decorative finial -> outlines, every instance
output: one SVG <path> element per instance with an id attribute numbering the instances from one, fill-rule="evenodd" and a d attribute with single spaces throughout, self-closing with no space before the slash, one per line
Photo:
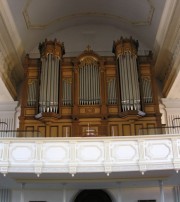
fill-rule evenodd
<path id="1" fill-rule="evenodd" d="M 91 48 L 89 44 L 86 49 L 87 51 L 91 51 Z"/>

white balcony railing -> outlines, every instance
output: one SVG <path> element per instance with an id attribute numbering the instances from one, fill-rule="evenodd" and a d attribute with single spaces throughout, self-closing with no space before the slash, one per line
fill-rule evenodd
<path id="1" fill-rule="evenodd" d="M 180 168 L 180 136 L 176 133 L 171 135 L 159 135 L 116 137 L 100 137 L 78 138 L 4 138 L 6 137 L 0 139 L 0 172 L 4 174 L 12 172 L 36 173 L 38 175 L 42 173 L 69 173 L 73 175 L 77 173 L 86 172 L 104 172 L 108 174 L 112 172 L 135 171 L 145 172 L 151 170 L 159 170 L 174 169 L 178 171 Z"/>

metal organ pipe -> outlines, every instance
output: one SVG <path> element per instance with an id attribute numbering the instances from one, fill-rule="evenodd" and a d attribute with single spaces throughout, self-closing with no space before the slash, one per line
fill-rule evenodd
<path id="1" fill-rule="evenodd" d="M 87 85 L 88 85 L 87 96 L 87 103 L 89 106 L 90 102 L 90 76 L 91 78 L 90 73 L 90 68 L 91 68 L 89 64 L 88 64 L 86 68 L 87 68 L 87 77 L 86 77 L 88 82 Z"/>
<path id="2" fill-rule="evenodd" d="M 44 61 L 45 59 L 44 66 L 43 65 L 42 68 L 41 68 L 43 72 L 44 70 L 44 78 L 42 82 L 41 83 L 41 88 L 43 92 L 42 97 L 42 112 L 46 112 L 46 97 L 47 83 L 48 68 L 48 63 L 46 58 L 43 58 Z"/>
<path id="3" fill-rule="evenodd" d="M 116 79 L 114 78 L 110 78 L 108 81 L 108 104 L 116 104 L 116 99 L 117 101 L 116 94 Z"/>
<path id="4" fill-rule="evenodd" d="M 90 102 L 90 68 L 91 68 L 88 64 L 86 68 L 87 68 L 87 77 L 88 85 L 87 98 L 87 103 L 89 106 Z"/>
<path id="5" fill-rule="evenodd" d="M 81 89 L 79 93 L 80 93 L 80 98 L 79 103 L 81 106 L 82 102 L 82 97 L 83 87 L 81 87 L 83 82 L 82 78 L 81 78 L 83 73 L 82 70 L 82 69 L 81 67 L 79 71 L 80 73 L 80 89 Z"/>
<path id="6" fill-rule="evenodd" d="M 79 79 L 82 79 L 83 83 L 82 81 L 82 86 L 80 86 L 81 89 L 79 90 L 83 89 L 82 92 L 82 105 L 83 105 L 87 102 L 85 101 L 86 99 L 86 69 L 87 68 L 83 67 L 82 68 L 83 73 L 81 78 Z"/>
<path id="7" fill-rule="evenodd" d="M 116 78 L 114 78 L 113 81 L 113 102 L 114 100 L 113 104 L 117 104 L 117 97 L 116 88 L 117 90 L 116 83 Z"/>
<path id="8" fill-rule="evenodd" d="M 142 79 L 143 93 L 144 102 L 147 103 L 152 103 L 152 91 L 151 82 L 150 78 L 146 77 L 148 78 L 144 78 Z"/>
<path id="9" fill-rule="evenodd" d="M 28 98 L 27 102 L 28 106 L 35 106 L 36 105 L 37 97 L 37 82 L 38 81 L 35 80 L 31 81 L 28 85 Z"/>
<path id="10" fill-rule="evenodd" d="M 93 104 L 98 104 L 97 101 L 97 94 L 98 84 L 96 84 L 100 81 L 97 81 L 96 74 L 99 72 L 99 71 L 100 70 L 95 67 L 93 67 L 93 90 L 94 88 L 93 93 Z M 98 72 L 96 71 L 97 69 L 98 71 Z"/>
<path id="11" fill-rule="evenodd" d="M 137 77 L 136 73 L 137 73 L 136 67 L 137 66 L 133 64 L 136 63 L 136 56 L 132 55 L 134 56 L 130 56 L 132 57 L 132 60 L 130 60 L 131 74 L 132 75 L 136 75 L 136 76 L 132 76 L 131 79 L 132 77 L 132 84 L 133 92 L 132 90 L 133 96 L 134 99 L 135 97 L 133 104 L 133 108 L 136 110 L 139 108 L 135 105 L 137 104 L 136 99 L 138 97 L 137 95 L 138 89 L 137 91 L 138 87 L 138 86 L 135 85 L 138 84 L 136 78 Z"/>
<path id="12" fill-rule="evenodd" d="M 55 104 L 53 99 L 54 89 L 53 91 L 54 88 L 53 87 L 54 83 L 52 79 L 50 81 L 50 112 L 55 111 L 54 106 L 54 105 Z M 51 58 L 51 62 L 50 75 L 51 78 L 54 78 L 55 75 L 53 74 L 54 70 L 54 59 Z"/>
<path id="13" fill-rule="evenodd" d="M 140 110 L 141 106 L 140 105 L 140 96 L 139 81 L 138 77 L 137 64 L 136 57 L 134 54 L 133 61 L 133 67 L 134 73 L 135 87 L 135 105 L 136 109 L 135 107 L 136 110 Z"/>
<path id="14" fill-rule="evenodd" d="M 126 87 L 126 83 L 125 82 L 126 82 L 125 75 L 124 75 L 124 68 L 119 68 L 120 66 L 123 66 L 123 56 L 121 54 L 119 58 L 119 64 L 121 65 L 118 67 L 119 68 L 119 75 L 122 75 L 120 81 L 121 82 L 121 93 L 122 95 L 121 95 L 122 96 L 122 99 L 121 102 L 122 102 L 122 108 L 123 108 L 123 111 L 126 111 L 126 95 L 125 92 L 127 91 L 125 87 Z M 119 76 L 120 77 L 120 76 Z M 124 107 L 123 107 L 124 106 Z"/>
<path id="15" fill-rule="evenodd" d="M 52 112 L 57 113 L 58 111 L 58 105 L 59 99 L 58 101 L 59 89 L 59 76 L 60 61 L 64 53 L 64 48 L 63 44 L 60 43 L 55 40 L 53 41 L 48 41 L 46 40 L 45 42 L 39 45 L 39 47 L 42 63 L 41 69 L 40 86 L 39 110 L 39 112 Z"/>
<path id="16" fill-rule="evenodd" d="M 68 85 L 69 99 L 68 104 L 71 105 L 71 94 L 72 96 L 71 87 L 71 82 L 72 84 L 71 79 L 68 84 Z"/>
<path id="17" fill-rule="evenodd" d="M 100 73 L 98 69 L 96 67 L 97 75 L 97 83 L 98 83 L 97 87 L 98 95 L 97 93 L 98 100 L 97 104 L 100 104 Z"/>
<path id="18" fill-rule="evenodd" d="M 133 89 L 134 89 L 132 83 L 132 78 L 133 80 L 132 76 L 133 78 L 133 73 L 131 69 L 131 56 L 129 52 L 128 51 L 126 59 L 127 61 L 128 78 L 129 82 L 128 81 L 129 85 L 129 106 L 130 110 L 133 110 L 134 99 L 133 101 L 134 96 Z"/>
<path id="19" fill-rule="evenodd" d="M 51 72 L 52 66 L 51 62 L 52 58 L 52 54 L 48 54 L 48 66 L 47 75 L 48 73 L 47 80 L 47 87 L 46 102 L 46 108 L 47 112 L 50 112 L 50 94 L 51 90 L 50 92 L 51 82 Z"/>
<path id="20" fill-rule="evenodd" d="M 65 78 L 67 79 L 63 79 L 63 96 L 62 101 L 64 106 L 68 106 L 72 104 L 72 92 L 71 88 L 72 90 L 72 85 L 71 78 Z"/>
<path id="21" fill-rule="evenodd" d="M 90 61 L 84 61 L 80 64 L 80 68 L 79 75 L 80 73 L 79 79 L 80 77 L 79 86 L 80 89 L 79 94 L 80 96 L 79 101 L 80 105 L 90 105 L 99 104 L 100 96 L 100 89 L 99 72 L 99 68 L 96 63 L 92 58 Z"/>
<path id="22" fill-rule="evenodd" d="M 97 101 L 98 97 L 97 99 L 97 94 L 98 84 L 97 77 L 96 72 L 97 74 L 96 69 L 95 67 L 94 69 L 94 104 L 95 104 L 99 103 Z"/>
<path id="23" fill-rule="evenodd" d="M 136 110 L 140 110 L 141 109 L 140 102 L 140 93 L 138 76 L 137 63 L 136 59 L 137 57 L 138 42 L 133 40 L 132 38 L 128 39 L 124 39 L 122 37 L 119 41 L 115 42 L 114 43 L 113 50 L 118 60 L 118 76 L 120 88 L 119 88 L 121 92 L 120 91 L 121 105 L 122 111 Z"/>
<path id="24" fill-rule="evenodd" d="M 92 71 L 93 67 L 91 64 L 89 69 L 90 73 L 90 86 L 89 84 L 90 88 L 89 93 L 89 98 L 90 104 L 93 104 L 93 93 L 92 95 L 93 88 L 93 80 L 92 82 L 93 78 Z"/>

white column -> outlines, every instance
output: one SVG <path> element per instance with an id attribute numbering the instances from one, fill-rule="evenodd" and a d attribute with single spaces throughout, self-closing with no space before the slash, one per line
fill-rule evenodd
<path id="1" fill-rule="evenodd" d="M 159 180 L 160 194 L 160 202 L 165 202 L 164 197 L 163 183 L 163 181 L 161 180 Z"/>
<path id="2" fill-rule="evenodd" d="M 177 186 L 175 187 L 174 188 L 175 202 L 180 202 L 180 186 Z"/>
<path id="3" fill-rule="evenodd" d="M 66 187 L 65 186 L 66 184 L 64 182 L 63 186 L 63 190 L 62 194 L 63 194 L 62 202 L 66 202 Z"/>
<path id="4" fill-rule="evenodd" d="M 116 183 L 118 184 L 118 189 L 117 202 L 122 202 L 122 197 L 121 186 L 121 182 Z"/>
<path id="5" fill-rule="evenodd" d="M 21 186 L 21 191 L 20 202 L 24 202 L 24 193 L 25 183 L 22 183 Z"/>

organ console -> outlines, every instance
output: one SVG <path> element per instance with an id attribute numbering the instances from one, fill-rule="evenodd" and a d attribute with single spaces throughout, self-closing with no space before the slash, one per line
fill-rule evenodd
<path id="1" fill-rule="evenodd" d="M 33 130 L 40 131 L 44 137 L 102 136 L 114 136 L 137 135 L 140 128 L 151 127 L 156 127 L 161 125 L 160 116 L 157 99 L 152 61 L 152 55 L 138 56 L 138 42 L 130 38 L 122 38 L 122 37 L 113 43 L 113 50 L 114 56 L 100 56 L 88 47 L 82 54 L 76 57 L 65 57 L 64 44 L 56 40 L 52 41 L 47 40 L 39 45 L 40 54 L 40 58 L 31 58 L 27 55 L 24 62 L 25 78 L 21 98 L 20 130 Z M 90 122 L 91 128 L 87 127 Z"/>

